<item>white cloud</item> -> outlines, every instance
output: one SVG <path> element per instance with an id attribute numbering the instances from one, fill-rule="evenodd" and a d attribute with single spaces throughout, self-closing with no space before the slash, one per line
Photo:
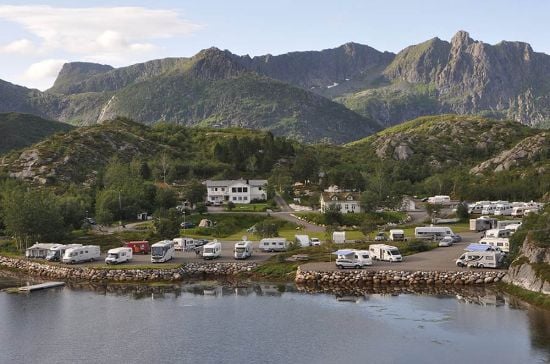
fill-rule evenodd
<path id="1" fill-rule="evenodd" d="M 53 78 L 57 76 L 61 68 L 66 61 L 61 59 L 47 59 L 42 61 L 32 64 L 25 72 L 23 76 L 26 80 L 35 82 Z"/>
<path id="2" fill-rule="evenodd" d="M 19 39 L 0 47 L 0 53 L 8 53 L 29 54 L 34 53 L 37 51 L 36 47 L 30 40 L 26 39 Z"/>
<path id="3" fill-rule="evenodd" d="M 173 10 L 158 10 L 141 7 L 105 7 L 83 8 L 66 8 L 41 5 L 22 6 L 0 5 L 0 18 L 20 25 L 27 31 L 39 40 L 37 47 L 26 39 L 13 42 L 1 48 L 5 51 L 15 51 L 19 49 L 39 49 L 44 52 L 62 51 L 85 58 L 96 58 L 100 55 L 107 62 L 112 59 L 130 58 L 138 53 L 150 52 L 155 49 L 154 40 L 189 35 L 199 30 L 201 26 L 181 18 L 179 13 Z"/>

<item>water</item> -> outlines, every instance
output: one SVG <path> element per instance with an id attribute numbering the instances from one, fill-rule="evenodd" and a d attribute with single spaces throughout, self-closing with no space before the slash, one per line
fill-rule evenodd
<path id="1" fill-rule="evenodd" d="M 369 294 L 357 297 L 302 293 L 292 285 L 251 284 L 240 288 L 212 284 L 197 283 L 178 286 L 155 287 L 141 286 L 69 286 L 25 295 L 0 293 L 0 363 L 288 363 L 521 363 L 550 363 L 550 312 L 536 309 L 520 309 L 503 295 L 493 292 L 477 291 L 470 295 L 463 291 L 458 295 L 447 292 L 430 295 L 403 294 L 395 295 Z"/>

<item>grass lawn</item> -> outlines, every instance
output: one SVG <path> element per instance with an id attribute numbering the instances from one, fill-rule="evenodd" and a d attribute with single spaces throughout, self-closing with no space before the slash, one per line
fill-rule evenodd
<path id="1" fill-rule="evenodd" d="M 253 203 L 249 204 L 235 204 L 235 206 L 231 211 L 234 212 L 264 212 L 269 208 L 267 203 Z M 226 211 L 230 211 L 225 205 L 224 210 Z"/>

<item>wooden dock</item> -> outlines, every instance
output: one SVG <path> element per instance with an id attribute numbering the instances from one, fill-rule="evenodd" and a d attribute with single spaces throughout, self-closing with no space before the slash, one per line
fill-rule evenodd
<path id="1" fill-rule="evenodd" d="M 65 282 L 48 282 L 40 284 L 23 286 L 18 289 L 21 292 L 30 292 L 39 290 L 46 289 L 63 286 L 65 285 Z"/>

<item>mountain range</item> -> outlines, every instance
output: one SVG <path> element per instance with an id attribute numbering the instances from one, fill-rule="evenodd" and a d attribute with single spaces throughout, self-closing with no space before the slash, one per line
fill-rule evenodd
<path id="1" fill-rule="evenodd" d="M 148 124 L 164 121 L 185 125 L 216 127 L 234 126 L 265 130 L 307 142 L 329 141 L 335 143 L 346 143 L 369 135 L 384 128 L 419 116 L 445 113 L 474 114 L 499 119 L 513 120 L 530 126 L 545 127 L 550 126 L 550 55 L 534 52 L 528 43 L 504 41 L 494 45 L 473 40 L 465 31 L 459 31 L 449 42 L 436 38 L 408 47 L 397 53 L 381 52 L 364 44 L 348 43 L 333 49 L 252 57 L 241 56 L 214 48 L 206 49 L 189 58 L 166 58 L 119 68 L 92 63 L 72 62 L 63 66 L 52 88 L 43 92 L 0 81 L 0 112 L 24 112 L 77 125 L 92 125 L 121 115 Z"/>

